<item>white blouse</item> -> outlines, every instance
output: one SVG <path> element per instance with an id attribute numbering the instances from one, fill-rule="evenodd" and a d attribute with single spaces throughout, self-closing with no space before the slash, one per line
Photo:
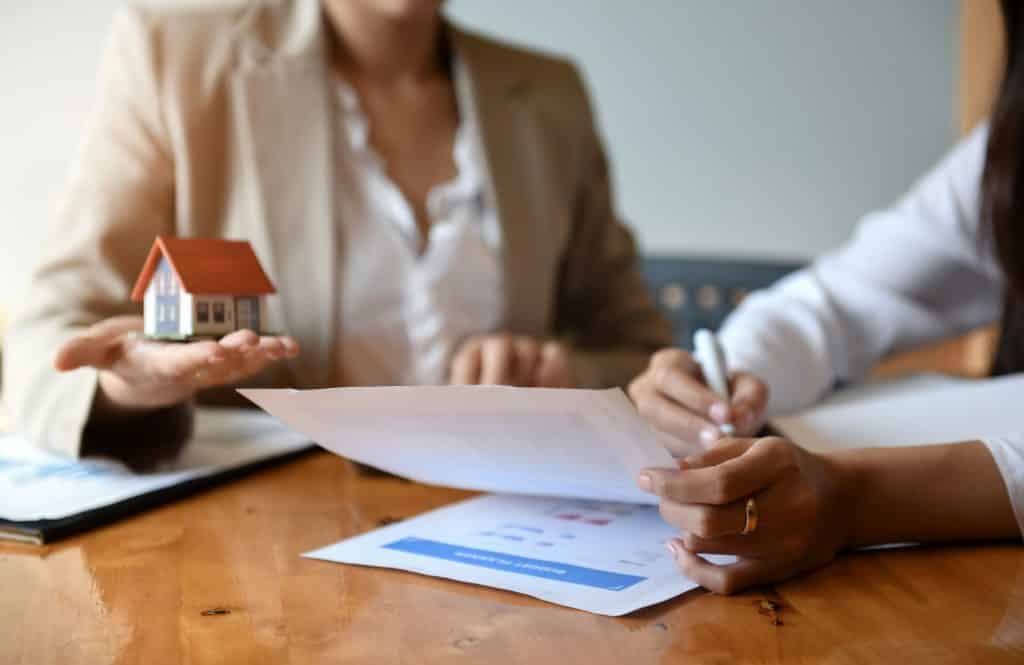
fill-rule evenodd
<path id="1" fill-rule="evenodd" d="M 336 207 L 341 259 L 335 380 L 342 385 L 406 385 L 446 383 L 450 358 L 467 336 L 498 329 L 504 300 L 502 281 L 501 236 L 496 210 L 485 195 L 488 175 L 471 96 L 466 93 L 464 72 L 456 60 L 455 77 L 461 123 L 453 146 L 457 177 L 429 191 L 426 208 L 432 222 L 424 244 L 411 205 L 387 174 L 386 165 L 369 143 L 370 126 L 355 90 L 342 80 L 335 81 Z"/>
<path id="2" fill-rule="evenodd" d="M 731 368 L 758 374 L 771 388 L 769 414 L 780 414 L 812 404 L 840 382 L 860 380 L 884 355 L 956 335 L 1001 318 L 1006 283 L 992 251 L 992 243 L 980 230 L 980 185 L 988 137 L 987 125 L 970 134 L 890 209 L 866 216 L 848 243 L 767 290 L 750 295 L 725 323 L 720 336 Z M 1005 480 L 1018 523 L 1024 533 L 1024 414 L 1017 430 L 985 441 Z"/>

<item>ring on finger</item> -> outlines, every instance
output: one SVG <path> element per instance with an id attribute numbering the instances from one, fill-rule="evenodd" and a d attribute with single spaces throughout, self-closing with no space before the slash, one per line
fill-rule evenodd
<path id="1" fill-rule="evenodd" d="M 756 501 L 753 497 L 749 497 L 746 502 L 745 507 L 745 523 L 740 535 L 749 535 L 757 530 L 759 522 L 759 515 Z"/>

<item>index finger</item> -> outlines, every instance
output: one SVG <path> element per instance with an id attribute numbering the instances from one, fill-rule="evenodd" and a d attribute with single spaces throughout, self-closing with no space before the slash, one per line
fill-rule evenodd
<path id="1" fill-rule="evenodd" d="M 767 487 L 795 464 L 793 457 L 778 439 L 760 439 L 752 441 L 743 439 L 731 439 L 717 447 L 716 455 L 730 454 L 734 455 L 717 464 L 694 469 L 671 470 L 667 469 L 644 469 L 637 481 L 642 488 L 659 496 L 663 499 L 679 503 L 696 503 L 712 505 L 723 505 L 750 496 Z"/>
<path id="2" fill-rule="evenodd" d="M 675 401 L 689 410 L 718 423 L 726 423 L 730 421 L 731 415 L 727 406 L 720 397 L 698 379 L 696 368 L 686 370 L 676 367 L 662 367 L 654 371 L 653 379 L 655 387 L 659 392 Z M 712 407 L 716 407 L 713 415 Z"/>
<path id="3" fill-rule="evenodd" d="M 512 360 L 513 345 L 511 340 L 505 337 L 496 337 L 484 341 L 482 351 L 481 384 L 492 385 L 508 384 L 510 377 L 510 367 Z"/>

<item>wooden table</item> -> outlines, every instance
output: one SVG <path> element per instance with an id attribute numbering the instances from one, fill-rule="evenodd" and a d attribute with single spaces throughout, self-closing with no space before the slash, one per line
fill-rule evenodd
<path id="1" fill-rule="evenodd" d="M 301 559 L 299 553 L 463 497 L 466 493 L 359 475 L 349 463 L 322 452 L 47 548 L 0 544 L 0 663 L 38 665 L 65 663 L 486 663 L 572 664 L 711 663 L 1024 663 L 1024 547 L 1007 545 L 872 552 L 845 557 L 822 572 L 766 590 L 724 598 L 700 590 L 623 618 L 608 618 L 559 607 L 514 594 L 390 570 L 361 568 Z M 779 601 L 781 626 L 759 612 L 759 599 Z"/>

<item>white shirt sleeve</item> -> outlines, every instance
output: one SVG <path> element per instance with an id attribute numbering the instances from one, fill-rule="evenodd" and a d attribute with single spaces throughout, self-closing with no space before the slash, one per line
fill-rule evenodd
<path id="1" fill-rule="evenodd" d="M 1011 435 L 983 439 L 1001 474 L 1005 484 L 1017 522 L 1023 535 L 1024 533 L 1024 432 Z"/>
<path id="2" fill-rule="evenodd" d="M 1001 314 L 1005 287 L 1000 269 L 980 227 L 980 183 L 989 131 L 983 125 L 957 145 L 941 163 L 923 178 L 893 208 L 866 216 L 849 243 L 767 290 L 752 294 L 725 323 L 720 335 L 730 368 L 759 375 L 770 386 L 769 416 L 809 406 L 840 382 L 861 379 L 883 355 L 957 334 L 997 320 Z M 1024 533 L 1024 432 L 983 440 L 1002 474 L 1019 526 Z"/>
<path id="3" fill-rule="evenodd" d="M 921 179 L 893 208 L 865 216 L 848 244 L 828 254 L 769 289 L 751 294 L 725 323 L 720 335 L 730 368 L 752 372 L 766 381 L 772 390 L 768 413 L 775 415 L 810 405 L 840 382 L 859 380 L 883 355 L 961 333 L 1000 318 L 1003 299 L 1003 277 L 991 251 L 979 232 L 979 191 L 988 133 L 984 125 L 962 141 L 937 167 Z"/>

